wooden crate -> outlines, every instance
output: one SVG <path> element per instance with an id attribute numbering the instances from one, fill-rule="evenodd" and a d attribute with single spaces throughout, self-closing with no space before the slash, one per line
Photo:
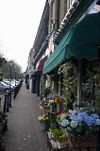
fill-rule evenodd
<path id="1" fill-rule="evenodd" d="M 69 135 L 68 140 L 69 146 L 72 148 L 78 148 L 76 149 L 81 148 L 96 148 L 97 146 L 97 135 L 96 134 L 94 135 L 81 136 L 77 136 Z"/>

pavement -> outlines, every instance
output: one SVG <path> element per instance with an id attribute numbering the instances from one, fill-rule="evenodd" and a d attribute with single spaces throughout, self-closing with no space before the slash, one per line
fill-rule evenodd
<path id="1" fill-rule="evenodd" d="M 47 151 L 46 134 L 46 132 L 43 132 L 40 128 L 40 124 L 38 120 L 39 112 L 40 112 L 39 110 L 38 103 L 39 105 L 39 100 L 36 95 L 35 95 L 30 92 L 25 88 L 25 84 L 23 84 L 15 100 L 12 100 L 12 108 L 11 108 L 9 113 L 8 114 L 8 131 L 6 132 L 4 140 L 6 145 L 6 150 L 9 151 Z"/>

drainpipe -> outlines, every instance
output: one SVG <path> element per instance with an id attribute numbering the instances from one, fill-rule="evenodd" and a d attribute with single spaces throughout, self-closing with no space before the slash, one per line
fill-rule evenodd
<path id="1" fill-rule="evenodd" d="M 55 25 L 55 29 L 56 31 L 59 25 L 59 1 L 58 0 L 54 0 L 54 6 L 55 4 L 54 11 L 54 17 Z"/>
<path id="2" fill-rule="evenodd" d="M 100 126 L 99 128 L 98 136 L 97 143 L 97 151 L 100 151 Z M 98 68 L 100 64 L 100 45 L 99 43 L 98 50 Z M 100 101 L 98 104 L 98 109 L 99 111 L 98 110 L 99 114 L 99 119 L 100 117 Z M 100 92 L 99 94 L 99 99 L 100 97 Z"/>

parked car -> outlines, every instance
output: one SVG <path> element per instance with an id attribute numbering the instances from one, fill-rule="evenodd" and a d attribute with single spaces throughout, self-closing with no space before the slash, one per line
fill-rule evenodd
<path id="1" fill-rule="evenodd" d="M 12 80 L 11 83 L 12 85 L 16 87 L 18 85 L 19 85 L 20 82 L 16 80 Z"/>
<path id="2" fill-rule="evenodd" d="M 7 92 L 5 91 L 9 90 L 9 85 L 6 84 L 2 81 L 0 81 L 0 92 Z"/>
<path id="3" fill-rule="evenodd" d="M 7 81 L 3 80 L 3 84 L 4 83 L 9 86 L 9 90 L 11 87 L 12 92 L 13 91 L 15 87 L 11 84 L 10 85 L 10 81 Z"/>

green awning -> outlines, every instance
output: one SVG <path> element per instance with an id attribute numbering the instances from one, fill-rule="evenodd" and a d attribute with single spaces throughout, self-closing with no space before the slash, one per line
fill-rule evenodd
<path id="1" fill-rule="evenodd" d="M 48 73 L 58 66 L 60 63 L 66 59 L 70 59 L 72 57 L 76 57 L 74 58 L 80 59 L 85 58 L 89 60 L 94 60 L 98 58 L 98 50 L 97 45 L 100 45 L 100 11 L 99 13 L 91 14 L 86 15 L 83 19 L 73 26 L 65 36 L 56 49 L 45 63 L 44 66 L 44 74 L 47 73 Z"/>
<path id="2" fill-rule="evenodd" d="M 71 35 L 70 31 L 63 39 L 59 44 L 57 48 L 55 50 L 47 60 L 44 65 L 44 69 L 43 72 L 44 74 L 49 72 L 53 70 L 55 68 L 65 59 L 66 53 L 66 46 L 65 48 L 66 44 L 67 38 L 68 40 Z"/>
<path id="3" fill-rule="evenodd" d="M 85 58 L 89 60 L 94 60 L 98 58 L 98 50 L 97 45 L 100 45 L 100 11 L 99 13 L 91 14 L 86 15 L 82 20 L 71 28 L 70 32 L 72 32 L 72 37 L 71 35 L 70 39 L 66 45 L 66 58 L 69 59 L 69 58 L 74 56 L 75 58 L 82 59 L 80 58 Z"/>

